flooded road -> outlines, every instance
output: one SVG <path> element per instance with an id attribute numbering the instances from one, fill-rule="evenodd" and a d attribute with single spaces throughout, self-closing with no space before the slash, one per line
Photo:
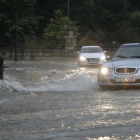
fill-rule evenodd
<path id="1" fill-rule="evenodd" d="M 103 90 L 98 87 L 96 76 L 99 67 L 78 67 L 76 59 L 68 58 L 50 58 L 46 60 L 32 62 L 26 61 L 22 61 L 15 63 L 11 61 L 6 62 L 7 67 L 4 71 L 4 80 L 0 82 L 0 140 L 117 140 L 123 139 L 136 140 L 140 139 L 140 89 L 129 89 Z"/>

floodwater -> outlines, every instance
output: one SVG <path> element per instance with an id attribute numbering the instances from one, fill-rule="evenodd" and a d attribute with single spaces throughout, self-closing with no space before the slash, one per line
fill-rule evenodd
<path id="1" fill-rule="evenodd" d="M 72 58 L 49 58 L 44 60 L 39 60 L 34 62 L 28 61 L 20 61 L 15 63 L 12 61 L 5 61 L 6 68 L 4 70 L 4 80 L 0 80 L 0 140 L 121 140 L 140 140 L 140 89 L 113 89 L 103 90 L 98 87 L 96 75 L 98 71 L 98 67 L 78 67 L 76 59 Z"/>

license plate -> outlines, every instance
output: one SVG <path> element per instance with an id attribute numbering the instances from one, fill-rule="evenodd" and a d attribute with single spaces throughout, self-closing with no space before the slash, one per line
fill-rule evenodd
<path id="1" fill-rule="evenodd" d="M 115 77 L 115 82 L 135 82 L 135 77 Z"/>
<path id="2" fill-rule="evenodd" d="M 99 61 L 97 60 L 90 60 L 91 63 L 97 63 Z"/>

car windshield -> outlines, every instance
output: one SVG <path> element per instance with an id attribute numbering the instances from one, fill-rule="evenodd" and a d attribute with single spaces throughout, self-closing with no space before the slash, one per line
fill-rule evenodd
<path id="1" fill-rule="evenodd" d="M 101 48 L 95 47 L 91 47 L 87 48 L 83 48 L 81 49 L 81 53 L 98 53 L 102 52 Z"/>
<path id="2" fill-rule="evenodd" d="M 135 58 L 140 58 L 140 45 L 125 45 L 121 47 L 120 47 L 113 57 L 112 60 L 120 59 Z"/>

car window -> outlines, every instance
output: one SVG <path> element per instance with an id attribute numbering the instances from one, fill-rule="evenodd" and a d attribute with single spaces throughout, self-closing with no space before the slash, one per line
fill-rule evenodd
<path id="1" fill-rule="evenodd" d="M 100 48 L 94 47 L 96 48 L 83 48 L 81 49 L 81 53 L 98 53 L 102 52 L 101 48 Z"/>
<path id="2" fill-rule="evenodd" d="M 121 47 L 120 47 L 113 57 L 112 60 L 120 59 L 135 58 L 140 58 L 140 45 L 125 45 Z"/>

